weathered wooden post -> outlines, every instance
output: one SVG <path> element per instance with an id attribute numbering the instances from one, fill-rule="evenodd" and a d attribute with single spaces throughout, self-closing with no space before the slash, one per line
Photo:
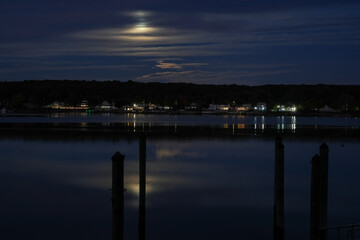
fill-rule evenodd
<path id="1" fill-rule="evenodd" d="M 321 195 L 321 163 L 320 158 L 317 154 L 312 158 L 311 164 L 312 164 L 311 176 L 311 180 L 310 213 L 310 240 L 320 240 L 320 217 Z"/>
<path id="2" fill-rule="evenodd" d="M 275 141 L 275 165 L 274 188 L 274 227 L 273 232 L 274 236 L 274 240 L 284 240 L 284 147 L 281 137 L 277 137 Z"/>
<path id="3" fill-rule="evenodd" d="M 123 240 L 124 232 L 124 160 L 125 156 L 118 152 L 116 152 L 112 157 L 112 215 L 112 240 Z"/>
<path id="4" fill-rule="evenodd" d="M 145 134 L 141 134 L 139 140 L 139 171 L 140 175 L 139 178 L 139 192 L 140 190 L 139 199 L 139 240 L 145 240 L 145 211 L 146 189 L 146 138 Z"/>
<path id="5" fill-rule="evenodd" d="M 328 199 L 328 160 L 329 154 L 328 156 L 329 150 L 327 144 L 323 143 L 320 147 L 320 159 L 321 171 L 320 169 L 321 178 L 320 203 L 320 228 L 324 228 L 328 227 L 327 226 L 327 221 Z M 323 229 L 320 232 L 321 236 L 320 237 L 321 240 L 326 240 L 327 238 L 327 230 Z"/>

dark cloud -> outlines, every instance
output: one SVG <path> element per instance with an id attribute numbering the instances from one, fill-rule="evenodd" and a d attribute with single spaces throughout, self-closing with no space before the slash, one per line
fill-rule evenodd
<path id="1" fill-rule="evenodd" d="M 121 26 L 130 22 L 130 18 L 117 14 L 121 12 L 140 10 L 147 10 L 165 14 L 168 25 L 179 25 L 189 27 L 196 26 L 200 28 L 223 29 L 232 29 L 235 25 L 212 22 L 213 23 L 199 21 L 197 15 L 202 13 L 247 14 L 274 12 L 281 14 L 282 11 L 295 10 L 312 7 L 331 6 L 341 6 L 349 4 L 358 4 L 358 2 L 350 0 L 338 1 L 334 0 L 314 1 L 303 0 L 303 1 L 281 1 L 253 0 L 233 1 L 227 0 L 219 1 L 211 0 L 195 1 L 191 0 L 175 1 L 156 0 L 150 1 L 139 0 L 127 1 L 129 0 L 121 1 L 110 0 L 106 1 L 90 0 L 79 0 L 75 1 L 69 0 L 55 1 L 35 0 L 31 1 L 11 0 L 3 0 L 0 4 L 0 26 L 1 32 L 0 41 L 7 41 L 37 39 L 44 37 L 51 37 L 71 32 L 82 30 L 87 30 L 96 28 Z M 177 17 L 171 17 L 174 12 L 181 18 L 181 22 Z M 157 22 L 163 23 L 164 19 L 157 19 Z M 244 22 L 239 26 L 246 26 L 246 22 Z"/>

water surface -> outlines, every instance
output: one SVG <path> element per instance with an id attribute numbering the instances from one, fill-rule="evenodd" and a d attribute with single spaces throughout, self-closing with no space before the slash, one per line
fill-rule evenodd
<path id="1" fill-rule="evenodd" d="M 79 138 L 76 131 L 51 131 L 52 137 L 40 134 L 35 139 L 26 134 L 7 132 L 0 137 L 0 180 L 1 198 L 0 203 L 2 239 L 111 239 L 112 226 L 111 185 L 111 156 L 117 151 L 124 152 L 125 158 L 125 239 L 137 239 L 138 203 L 138 141 L 136 133 L 119 133 L 122 137 L 107 138 L 100 136 L 110 134 L 106 131 L 91 136 L 85 135 Z M 245 135 L 233 135 L 230 131 L 228 135 L 200 137 L 194 135 L 169 137 L 165 134 L 160 136 L 149 135 L 147 141 L 147 192 L 146 219 L 147 239 L 272 239 L 273 209 L 274 136 Z M 339 225 L 359 222 L 360 205 L 358 201 L 360 194 L 358 187 L 360 183 L 360 162 L 357 154 L 359 147 L 359 138 L 339 136 L 335 138 L 326 136 L 297 137 L 296 132 L 289 136 L 284 136 L 283 142 L 285 146 L 285 239 L 308 239 L 309 229 L 311 159 L 319 150 L 319 145 L 325 141 L 329 146 L 329 206 L 328 221 L 329 225 Z M 312 123 L 313 119 L 298 120 Z"/>

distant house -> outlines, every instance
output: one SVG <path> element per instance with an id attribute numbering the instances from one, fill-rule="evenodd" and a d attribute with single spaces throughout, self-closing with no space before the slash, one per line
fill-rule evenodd
<path id="1" fill-rule="evenodd" d="M 285 112 L 296 112 L 297 109 L 295 105 L 276 105 L 274 110 L 272 111 Z"/>
<path id="2" fill-rule="evenodd" d="M 128 105 L 126 105 L 121 108 L 126 112 L 132 112 L 133 111 L 133 107 Z"/>
<path id="3" fill-rule="evenodd" d="M 327 106 L 326 104 L 324 107 L 319 109 L 320 112 L 338 112 L 336 110 L 332 108 Z"/>
<path id="4" fill-rule="evenodd" d="M 251 110 L 252 106 L 251 104 L 243 104 L 240 106 L 235 107 L 235 111 L 238 112 L 245 112 Z"/>
<path id="5" fill-rule="evenodd" d="M 50 108 L 55 109 L 59 109 L 64 107 L 64 103 L 62 102 L 55 101 L 51 104 L 47 106 Z"/>
<path id="6" fill-rule="evenodd" d="M 229 112 L 231 108 L 230 105 L 223 105 L 213 104 L 209 104 L 209 107 L 205 109 L 203 109 L 202 113 L 205 114 L 222 113 Z"/>
<path id="7" fill-rule="evenodd" d="M 209 104 L 209 106 L 207 110 L 213 111 L 216 112 L 225 112 L 230 110 L 230 105 L 223 105 L 213 104 Z"/>
<path id="8" fill-rule="evenodd" d="M 107 111 L 114 110 L 115 108 L 113 104 L 111 104 L 107 101 L 103 101 L 101 105 L 99 105 L 95 106 L 95 110 L 100 111 Z"/>
<path id="9" fill-rule="evenodd" d="M 150 103 L 149 103 L 147 107 L 149 111 L 150 110 L 154 110 L 158 109 L 158 106 L 154 104 Z"/>
<path id="10" fill-rule="evenodd" d="M 100 109 L 103 110 L 110 110 L 114 108 L 113 105 L 106 101 L 103 101 L 101 105 L 100 104 Z"/>
<path id="11" fill-rule="evenodd" d="M 162 108 L 166 111 L 169 111 L 173 109 L 174 108 L 169 106 L 165 106 Z"/>
<path id="12" fill-rule="evenodd" d="M 188 110 L 193 111 L 198 109 L 198 107 L 196 103 L 191 103 L 190 106 L 186 106 L 185 109 L 186 110 Z"/>
<path id="13" fill-rule="evenodd" d="M 66 105 L 62 102 L 54 101 L 53 103 L 46 106 L 48 108 L 60 110 L 85 110 L 89 109 L 89 108 L 88 104 L 86 100 L 83 100 L 80 105 L 75 106 L 67 105 Z"/>
<path id="14" fill-rule="evenodd" d="M 146 106 L 143 104 L 133 104 L 133 110 L 139 112 L 140 112 L 144 111 Z"/>
<path id="15" fill-rule="evenodd" d="M 258 102 L 256 107 L 253 109 L 260 111 L 266 111 L 267 107 L 266 108 L 266 103 L 262 102 Z"/>
<path id="16" fill-rule="evenodd" d="M 89 108 L 88 103 L 88 101 L 87 100 L 83 100 L 80 105 L 80 108 L 87 109 Z"/>

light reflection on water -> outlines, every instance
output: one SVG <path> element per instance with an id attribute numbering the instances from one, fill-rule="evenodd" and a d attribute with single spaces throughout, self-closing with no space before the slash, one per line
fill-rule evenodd
<path id="1" fill-rule="evenodd" d="M 147 225 L 148 239 L 244 239 L 245 235 L 252 239 L 268 239 L 272 237 L 273 169 L 274 143 L 272 139 L 250 138 L 231 138 L 233 139 L 184 140 L 180 139 L 164 140 L 149 139 L 147 149 Z M 0 221 L 5 230 L 1 232 L 5 239 L 24 239 L 26 235 L 36 239 L 76 239 L 111 239 L 111 159 L 111 155 L 119 150 L 125 154 L 125 186 L 128 190 L 125 194 L 125 229 L 126 239 L 135 239 L 137 234 L 138 174 L 138 141 L 85 141 L 81 142 L 69 141 L 63 142 L 26 141 L 18 139 L 1 139 L 0 144 L 0 174 L 2 194 L 0 211 L 3 216 Z M 317 140 L 301 141 L 294 139 L 284 139 L 285 151 L 285 223 L 287 239 L 308 239 L 310 185 L 310 159 L 316 153 L 321 142 Z M 329 225 L 345 224 L 359 222 L 358 215 L 360 211 L 358 186 L 360 182 L 359 170 L 360 164 L 357 160 L 358 142 L 341 140 L 332 141 L 328 139 L 330 150 L 329 189 Z M 262 126 L 262 120 L 260 116 L 256 122 Z M 14 231 L 20 226 L 22 231 Z"/>
<path id="2" fill-rule="evenodd" d="M 45 115 L 39 115 L 35 116 L 31 115 L 25 116 L 4 116 L 0 115 L 0 123 L 14 123 L 18 122 L 33 123 L 39 122 L 40 123 L 79 123 L 83 122 L 92 123 L 105 123 L 108 125 L 112 123 L 123 123 L 131 125 L 138 124 L 147 124 L 169 126 L 174 126 L 175 124 L 178 126 L 210 126 L 214 125 L 219 126 L 223 126 L 227 128 L 233 124 L 237 125 L 242 124 L 256 128 L 266 128 L 267 125 L 272 126 L 277 126 L 278 130 L 288 129 L 292 129 L 294 125 L 309 126 L 328 126 L 349 127 L 358 128 L 360 125 L 360 119 L 356 117 L 316 117 L 294 116 L 265 116 L 257 115 L 253 116 L 229 115 L 222 116 L 216 115 L 163 115 L 141 114 L 112 114 L 108 113 L 104 114 L 75 114 L 55 113 L 57 114 Z"/>

